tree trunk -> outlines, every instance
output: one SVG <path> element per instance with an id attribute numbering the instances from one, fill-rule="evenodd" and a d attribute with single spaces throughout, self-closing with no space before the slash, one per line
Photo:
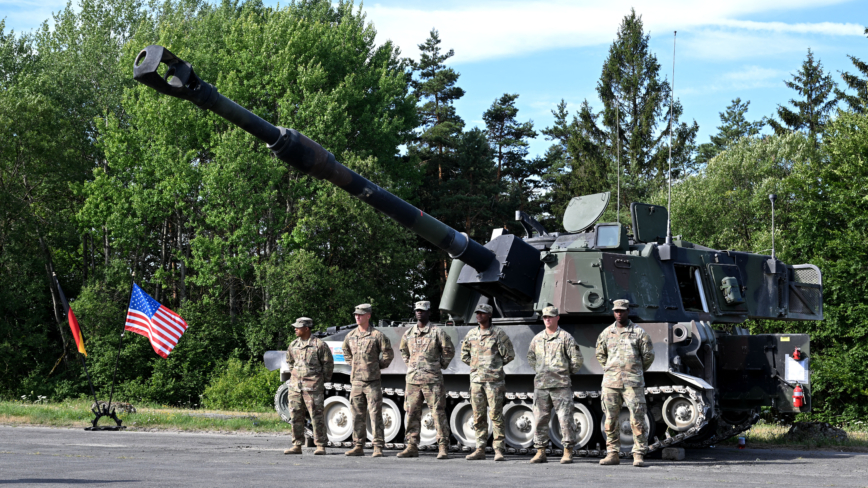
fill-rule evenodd
<path id="1" fill-rule="evenodd" d="M 56 286 L 54 278 L 53 269 L 50 252 L 41 235 L 38 235 L 38 241 L 45 258 L 45 269 L 52 300 L 52 308 L 62 343 L 64 354 L 67 350 L 67 342 L 63 330 L 63 317 L 59 310 L 60 302 L 60 298 Z M 62 357 L 66 367 L 68 365 L 65 353 Z"/>
<path id="2" fill-rule="evenodd" d="M 161 256 L 159 265 L 157 269 L 164 269 L 166 261 L 166 247 L 167 225 L 168 220 L 164 220 L 161 230 Z M 156 283 L 156 293 L 155 300 L 159 302 L 161 301 L 162 284 L 159 278 Z"/>
<path id="3" fill-rule="evenodd" d="M 184 256 L 185 254 L 184 249 L 182 226 L 182 221 L 180 215 L 178 215 L 178 220 L 176 229 L 177 239 L 177 247 L 179 251 L 178 267 L 180 274 L 179 286 L 180 294 L 180 301 L 181 303 L 185 302 L 187 298 L 186 283 L 186 269 Z"/>
<path id="4" fill-rule="evenodd" d="M 88 235 L 86 232 L 82 237 L 82 251 L 83 267 L 82 272 L 83 280 L 83 284 L 87 282 L 88 276 L 88 266 L 89 268 L 88 259 Z"/>
<path id="5" fill-rule="evenodd" d="M 105 255 L 104 259 L 105 263 L 104 263 L 106 268 L 110 265 L 110 249 L 109 244 L 108 231 L 106 226 L 103 227 L 104 233 L 104 255 Z"/>

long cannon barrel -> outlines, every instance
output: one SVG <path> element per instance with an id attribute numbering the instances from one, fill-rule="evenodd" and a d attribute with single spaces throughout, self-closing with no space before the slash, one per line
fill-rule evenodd
<path id="1" fill-rule="evenodd" d="M 385 190 L 336 161 L 334 155 L 312 140 L 295 130 L 273 125 L 220 94 L 215 87 L 201 80 L 194 72 L 191 64 L 178 58 L 162 46 L 150 45 L 139 53 L 134 63 L 134 79 L 164 94 L 190 101 L 202 109 L 211 111 L 266 143 L 275 156 L 301 172 L 322 180 L 327 180 L 396 221 L 416 234 L 481 272 L 487 269 L 495 258 L 494 253 L 472 239 Z M 166 64 L 166 71 L 163 76 L 158 73 L 159 64 Z"/>

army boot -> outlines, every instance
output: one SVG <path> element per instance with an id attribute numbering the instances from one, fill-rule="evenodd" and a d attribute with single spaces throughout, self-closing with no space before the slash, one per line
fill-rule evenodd
<path id="1" fill-rule="evenodd" d="M 494 453 L 495 451 L 494 461 L 505 461 L 505 459 L 504 454 L 502 450 L 495 450 Z"/>
<path id="2" fill-rule="evenodd" d="M 302 454 L 302 447 L 299 445 L 294 445 L 292 448 L 284 450 L 284 454 L 298 454 L 298 455 Z"/>
<path id="3" fill-rule="evenodd" d="M 599 465 L 619 465 L 620 463 L 619 455 L 617 452 L 609 451 L 606 457 L 600 461 Z"/>
<path id="4" fill-rule="evenodd" d="M 396 455 L 396 457 L 401 458 L 415 458 L 419 457 L 418 454 L 418 447 L 413 444 L 408 444 L 404 450 Z"/>
<path id="5" fill-rule="evenodd" d="M 383 457 L 383 452 L 381 447 L 375 446 L 373 450 L 372 458 Z"/>
<path id="6" fill-rule="evenodd" d="M 326 450 L 324 446 L 317 446 L 313 454 L 316 455 L 326 455 Z"/>
<path id="7" fill-rule="evenodd" d="M 475 451 L 468 455 L 466 457 L 467 460 L 485 460 L 486 456 L 484 448 L 477 448 Z"/>
<path id="8" fill-rule="evenodd" d="M 439 448 L 439 452 L 436 458 L 437 459 L 448 459 L 448 446 L 446 445 L 440 445 Z"/>
<path id="9" fill-rule="evenodd" d="M 547 458 L 546 453 L 544 448 L 541 448 L 537 450 L 537 454 L 531 459 L 530 463 L 547 463 Z"/>
<path id="10" fill-rule="evenodd" d="M 562 457 L 560 461 L 560 464 L 572 464 L 573 462 L 573 450 L 571 449 L 565 449 Z"/>
<path id="11" fill-rule="evenodd" d="M 364 450 L 362 445 L 355 445 L 354 448 L 346 452 L 345 453 L 346 456 L 363 456 L 364 454 Z"/>
<path id="12" fill-rule="evenodd" d="M 644 455 L 640 453 L 633 453 L 633 459 L 634 457 L 633 466 L 636 467 L 644 467 L 645 465 L 644 459 Z"/>

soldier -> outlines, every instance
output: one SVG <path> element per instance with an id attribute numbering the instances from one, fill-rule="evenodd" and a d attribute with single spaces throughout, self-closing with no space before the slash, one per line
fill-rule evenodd
<path id="1" fill-rule="evenodd" d="M 345 360 L 351 367 L 351 388 L 350 399 L 353 421 L 353 440 L 355 445 L 353 449 L 344 453 L 348 456 L 364 456 L 363 448 L 366 437 L 366 412 L 370 417 L 373 428 L 373 457 L 382 457 L 384 445 L 384 427 L 382 413 L 383 400 L 381 382 L 381 370 L 387 368 L 395 356 L 390 341 L 381 331 L 371 328 L 370 321 L 372 309 L 371 304 L 362 304 L 355 307 L 354 316 L 358 327 L 349 333 L 343 342 L 342 348 Z"/>
<path id="2" fill-rule="evenodd" d="M 439 450 L 438 459 L 447 459 L 450 432 L 445 411 L 445 393 L 441 369 L 447 368 L 456 353 L 450 337 L 441 329 L 429 324 L 430 308 L 430 301 L 420 301 L 415 303 L 415 315 L 418 323 L 409 329 L 401 339 L 400 348 L 403 359 L 407 366 L 405 397 L 405 409 L 407 413 L 406 438 L 407 448 L 396 457 L 418 457 L 418 444 L 420 440 L 421 420 L 423 401 L 429 406 L 436 427 Z"/>
<path id="3" fill-rule="evenodd" d="M 644 455 L 647 449 L 648 427 L 645 422 L 646 414 L 646 403 L 644 395 L 644 371 L 648 369 L 654 360 L 653 344 L 648 334 L 629 319 L 629 308 L 630 304 L 628 300 L 614 300 L 613 310 L 616 321 L 601 332 L 596 345 L 596 356 L 604 372 L 602 398 L 602 406 L 606 416 L 605 425 L 607 449 L 607 456 L 600 461 L 601 465 L 619 465 L 620 440 L 618 420 L 623 403 L 629 409 L 634 442 L 632 451 L 634 460 L 633 465 L 637 467 L 644 466 Z"/>
<path id="4" fill-rule="evenodd" d="M 466 460 L 482 460 L 486 458 L 485 447 L 488 437 L 488 418 L 489 414 L 493 425 L 495 461 L 504 461 L 505 444 L 503 409 L 505 394 L 505 381 L 504 366 L 512 361 L 515 357 L 513 345 L 506 333 L 501 328 L 491 326 L 492 306 L 485 304 L 481 304 L 476 307 L 476 316 L 479 327 L 470 331 L 462 342 L 461 360 L 471 367 L 470 377 L 471 385 L 471 404 L 473 409 L 476 438 L 476 451 L 466 456 Z"/>
<path id="5" fill-rule="evenodd" d="M 325 446 L 327 442 L 326 429 L 324 421 L 324 382 L 330 381 L 334 367 L 333 357 L 329 348 L 323 341 L 311 336 L 312 319 L 300 316 L 293 325 L 298 336 L 288 347 L 286 359 L 291 371 L 291 377 L 287 383 L 289 387 L 288 396 L 290 409 L 293 441 L 294 447 L 284 451 L 284 454 L 301 454 L 304 440 L 304 430 L 305 410 L 311 417 L 316 446 L 315 455 L 326 455 Z"/>
<path id="6" fill-rule="evenodd" d="M 583 363 L 583 358 L 577 344 L 571 335 L 558 327 L 559 313 L 557 307 L 549 306 L 543 309 L 543 320 L 546 328 L 532 339 L 527 354 L 528 363 L 535 371 L 533 409 L 537 422 L 534 443 L 537 452 L 530 463 L 546 463 L 547 459 L 545 450 L 549 443 L 549 423 L 554 408 L 560 423 L 564 452 L 560 463 L 569 464 L 573 462 L 573 450 L 576 440 L 573 397 L 571 386 L 571 375 L 578 373 Z"/>

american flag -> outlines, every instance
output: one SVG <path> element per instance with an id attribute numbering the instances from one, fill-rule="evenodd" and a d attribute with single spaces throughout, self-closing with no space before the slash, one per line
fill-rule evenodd
<path id="1" fill-rule="evenodd" d="M 134 283 L 125 325 L 125 330 L 148 337 L 154 350 L 159 356 L 166 358 L 176 345 L 187 327 L 187 323 L 176 313 L 162 305 L 141 289 L 138 285 Z"/>

